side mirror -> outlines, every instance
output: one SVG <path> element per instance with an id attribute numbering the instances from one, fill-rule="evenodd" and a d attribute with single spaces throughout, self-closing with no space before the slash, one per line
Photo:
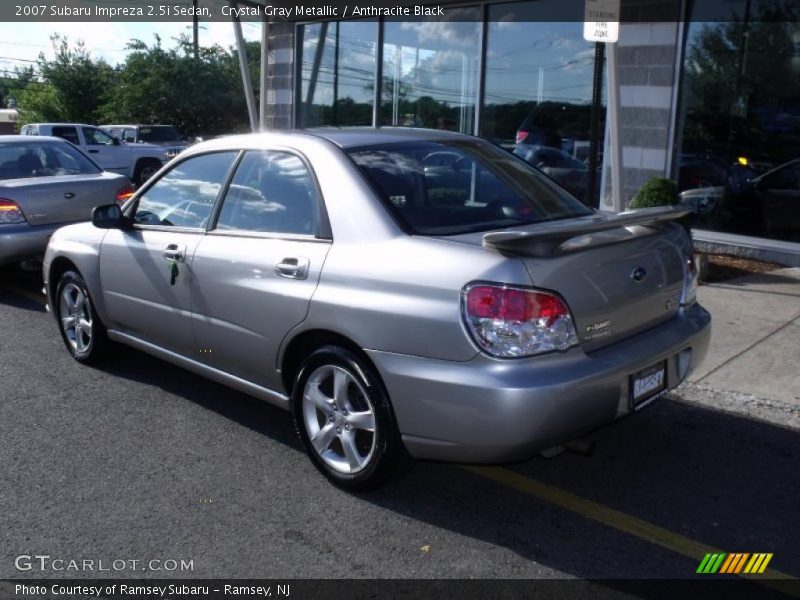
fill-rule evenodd
<path id="1" fill-rule="evenodd" d="M 125 223 L 123 214 L 119 205 L 115 203 L 95 207 L 92 212 L 92 223 L 95 227 L 103 229 L 122 229 Z"/>
<path id="2" fill-rule="evenodd" d="M 120 146 L 121 144 L 121 143 L 119 139 L 120 138 L 112 137 L 112 142 L 114 146 Z"/>

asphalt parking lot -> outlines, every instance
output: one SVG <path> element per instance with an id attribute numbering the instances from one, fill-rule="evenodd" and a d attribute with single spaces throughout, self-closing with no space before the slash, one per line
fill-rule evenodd
<path id="1" fill-rule="evenodd" d="M 119 347 L 113 359 L 96 369 L 79 365 L 64 350 L 52 317 L 44 311 L 39 274 L 2 270 L 0 282 L 0 578 L 59 576 L 57 572 L 17 571 L 16 556 L 42 554 L 60 558 L 192 560 L 193 571 L 112 573 L 114 577 L 283 578 L 639 578 L 692 579 L 705 552 L 773 552 L 768 582 L 786 582 L 800 576 L 800 430 L 697 404 L 683 392 L 674 393 L 637 415 L 593 436 L 598 443 L 592 457 L 570 454 L 493 469 L 420 462 L 401 479 L 369 494 L 353 495 L 337 490 L 318 474 L 302 452 L 289 414 L 133 350 Z"/>

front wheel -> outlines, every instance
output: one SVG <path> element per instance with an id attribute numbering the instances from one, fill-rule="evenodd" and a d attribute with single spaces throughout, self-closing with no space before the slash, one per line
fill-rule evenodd
<path id="1" fill-rule="evenodd" d="M 327 346 L 313 353 L 306 361 L 300 370 L 293 386 L 292 405 L 297 432 L 314 465 L 337 486 L 350 491 L 362 491 L 379 486 L 407 457 L 397 427 L 389 400 L 375 370 L 352 352 L 336 346 Z"/>
<path id="2" fill-rule="evenodd" d="M 75 360 L 82 362 L 91 362 L 97 360 L 105 353 L 108 340 L 105 328 L 97 315 L 86 285 L 82 277 L 76 271 L 67 271 L 61 277 L 57 287 L 55 305 L 55 315 L 58 321 L 62 338 L 68 350 Z"/>
<path id="3" fill-rule="evenodd" d="M 155 159 L 145 160 L 140 161 L 137 165 L 133 178 L 137 188 L 140 187 L 156 173 L 161 168 L 161 163 Z"/>

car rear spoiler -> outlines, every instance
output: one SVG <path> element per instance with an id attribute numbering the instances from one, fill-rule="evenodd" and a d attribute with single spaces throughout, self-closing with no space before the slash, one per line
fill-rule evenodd
<path id="1" fill-rule="evenodd" d="M 579 250 L 587 247 L 620 242 L 645 233 L 641 230 L 632 230 L 624 228 L 656 226 L 679 219 L 692 212 L 689 208 L 668 206 L 631 210 L 616 214 L 599 213 L 590 217 L 541 223 L 526 230 L 501 231 L 488 233 L 483 236 L 483 246 L 506 253 L 536 256 L 547 256 L 559 252 L 567 252 Z"/>

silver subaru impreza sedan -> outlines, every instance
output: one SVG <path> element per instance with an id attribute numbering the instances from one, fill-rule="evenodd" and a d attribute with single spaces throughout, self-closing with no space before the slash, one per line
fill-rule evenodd
<path id="1" fill-rule="evenodd" d="M 68 351 L 80 363 L 100 359 L 113 342 L 127 344 L 292 412 L 299 436 L 315 466 L 334 483 L 351 491 L 375 487 L 409 457 L 477 463 L 523 460 L 643 408 L 683 381 L 707 352 L 711 316 L 695 301 L 697 281 L 690 239 L 676 220 L 684 213 L 670 209 L 648 209 L 611 215 L 590 210 L 525 161 L 480 139 L 440 131 L 382 128 L 313 130 L 233 136 L 195 145 L 162 169 L 122 207 L 114 203 L 94 209 L 93 222 L 61 228 L 51 238 L 44 262 L 45 293 Z"/>

